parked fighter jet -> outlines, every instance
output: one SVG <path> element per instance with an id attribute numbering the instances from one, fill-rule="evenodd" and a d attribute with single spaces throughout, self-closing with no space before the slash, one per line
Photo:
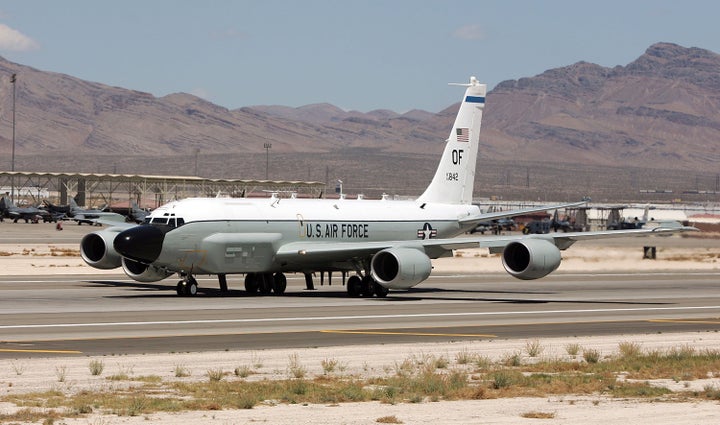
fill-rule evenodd
<path id="1" fill-rule="evenodd" d="M 139 207 L 136 201 L 131 201 L 130 210 L 129 208 L 128 216 L 129 220 L 139 224 L 140 223 L 144 222 L 149 213 L 145 210 Z"/>
<path id="2" fill-rule="evenodd" d="M 26 223 L 31 222 L 38 222 L 39 220 L 48 221 L 52 221 L 53 217 L 46 211 L 35 207 L 17 207 L 8 196 L 4 194 L 0 200 L 0 216 L 11 219 L 16 223 L 20 220 L 24 220 Z"/>
<path id="3" fill-rule="evenodd" d="M 81 241 L 81 254 L 87 264 L 102 269 L 121 267 L 129 277 L 142 282 L 158 281 L 177 273 L 181 278 L 177 285 L 178 295 L 194 295 L 197 291 L 196 275 L 218 275 L 221 290 L 226 291 L 226 274 L 245 274 L 246 292 L 284 293 L 286 286 L 285 272 L 303 273 L 310 287 L 313 272 L 330 272 L 355 273 L 347 280 L 347 292 L 352 295 L 385 297 L 390 289 L 407 289 L 424 281 L 431 274 L 431 259 L 452 255 L 452 249 L 485 246 L 493 253 L 501 253 L 503 265 L 508 273 L 519 279 L 540 279 L 557 269 L 561 260 L 560 251 L 583 239 L 676 232 L 693 229 L 679 226 L 668 228 L 533 235 L 455 237 L 467 232 L 480 222 L 580 204 L 585 202 L 516 211 L 484 213 L 471 204 L 482 116 L 485 103 L 486 85 L 471 77 L 438 167 L 430 184 L 422 195 L 414 201 L 280 198 L 276 195 L 261 199 L 225 198 L 192 198 L 171 202 L 154 210 L 148 217 L 147 223 L 130 227 L 118 226 L 87 234 Z"/>

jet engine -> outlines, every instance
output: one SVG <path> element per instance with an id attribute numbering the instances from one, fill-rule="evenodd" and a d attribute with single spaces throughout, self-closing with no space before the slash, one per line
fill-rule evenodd
<path id="1" fill-rule="evenodd" d="M 127 276 L 139 282 L 155 282 L 166 278 L 172 274 L 171 272 L 149 265 L 144 264 L 127 258 L 122 258 L 122 267 Z"/>
<path id="2" fill-rule="evenodd" d="M 89 265 L 95 268 L 102 269 L 113 269 L 121 266 L 121 256 L 117 253 L 113 247 L 113 241 L 118 232 L 112 228 L 106 229 L 86 234 L 81 241 L 80 248 L 82 259 Z"/>
<path id="3" fill-rule="evenodd" d="M 511 275 L 519 279 L 528 280 L 542 278 L 555 270 L 559 267 L 561 260 L 560 250 L 550 241 L 539 239 L 526 239 L 509 243 L 503 250 L 502 259 L 505 270 Z"/>
<path id="4" fill-rule="evenodd" d="M 406 289 L 412 287 L 425 280 L 429 277 L 432 267 L 430 259 L 425 253 L 420 250 L 411 248 L 389 248 L 381 251 L 375 254 L 371 261 L 371 273 L 376 282 L 384 287 L 394 289 Z"/>

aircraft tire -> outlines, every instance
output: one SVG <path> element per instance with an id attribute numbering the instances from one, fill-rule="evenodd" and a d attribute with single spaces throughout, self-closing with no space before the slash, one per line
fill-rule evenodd
<path id="1" fill-rule="evenodd" d="M 368 275 L 362 278 L 360 289 L 361 295 L 361 296 L 366 297 L 372 297 L 374 292 L 374 280 Z"/>
<path id="2" fill-rule="evenodd" d="M 190 278 L 186 285 L 185 286 L 186 295 L 191 296 L 196 296 L 198 291 L 198 286 L 197 282 L 194 278 Z"/>
<path id="3" fill-rule="evenodd" d="M 183 281 L 179 281 L 176 287 L 177 295 L 180 296 L 184 296 L 185 289 L 184 287 L 184 283 Z"/>
<path id="4" fill-rule="evenodd" d="M 277 295 L 284 295 L 287 285 L 287 279 L 283 273 L 276 273 L 273 277 L 273 292 Z"/>
<path id="5" fill-rule="evenodd" d="M 375 295 L 379 298 L 383 298 L 387 297 L 389 290 L 376 282 L 373 282 L 373 287 Z"/>
<path id="6" fill-rule="evenodd" d="M 261 294 L 266 295 L 270 294 L 272 292 L 273 284 L 273 278 L 271 273 L 261 273 L 263 274 L 258 274 L 259 282 L 260 283 L 259 290 Z"/>
<path id="7" fill-rule="evenodd" d="M 355 275 L 349 278 L 347 282 L 347 292 L 350 297 L 356 297 L 360 296 L 362 284 L 362 282 L 359 276 Z"/>
<path id="8" fill-rule="evenodd" d="M 259 287 L 259 276 L 254 273 L 248 273 L 245 278 L 245 282 L 244 283 L 245 287 L 245 291 L 250 294 L 257 294 Z"/>

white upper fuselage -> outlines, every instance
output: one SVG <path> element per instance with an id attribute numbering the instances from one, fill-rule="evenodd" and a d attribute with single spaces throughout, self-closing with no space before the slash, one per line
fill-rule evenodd
<path id="1" fill-rule="evenodd" d="M 475 205 L 421 204 L 415 201 L 376 200 L 358 199 L 314 199 L 278 198 L 273 196 L 269 198 L 191 198 L 171 202 L 156 209 L 149 216 L 152 224 L 161 223 L 166 219 L 182 219 L 183 227 L 193 224 L 233 223 L 233 227 L 239 226 L 250 232 L 262 231 L 269 224 L 283 235 L 283 243 L 301 240 L 372 241 L 423 239 L 419 232 L 426 223 L 430 224 L 426 238 L 443 238 L 455 236 L 466 231 L 458 223 L 458 219 L 478 214 L 480 210 Z M 223 232 L 223 228 L 218 228 L 217 232 Z"/>

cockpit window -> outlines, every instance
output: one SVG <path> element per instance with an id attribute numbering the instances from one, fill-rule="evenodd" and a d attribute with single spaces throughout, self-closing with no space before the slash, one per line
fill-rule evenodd
<path id="1" fill-rule="evenodd" d="M 176 217 L 173 215 L 168 216 L 167 214 L 162 217 L 154 217 L 148 222 L 153 225 L 168 226 L 171 228 L 176 228 L 181 226 L 185 224 L 184 219 L 180 217 Z"/>

